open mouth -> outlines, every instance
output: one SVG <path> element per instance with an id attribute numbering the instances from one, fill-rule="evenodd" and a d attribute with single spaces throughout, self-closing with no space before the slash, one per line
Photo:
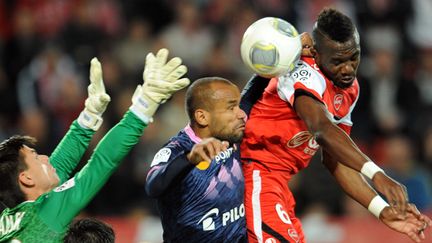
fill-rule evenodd
<path id="1" fill-rule="evenodd" d="M 344 77 L 340 80 L 344 83 L 352 83 L 354 80 L 354 76 L 349 76 L 348 77 Z"/>

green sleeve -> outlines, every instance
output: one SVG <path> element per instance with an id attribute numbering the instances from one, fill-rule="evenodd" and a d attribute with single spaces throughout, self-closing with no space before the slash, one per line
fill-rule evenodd
<path id="1" fill-rule="evenodd" d="M 54 168 L 55 168 L 60 179 L 60 183 L 64 182 L 70 178 L 70 174 L 75 168 L 78 164 L 86 150 L 87 149 L 92 137 L 95 132 L 90 129 L 85 129 L 80 126 L 77 121 L 74 121 L 70 127 L 69 131 L 67 133 L 51 155 L 50 158 L 50 162 Z"/>
<path id="2" fill-rule="evenodd" d="M 102 187 L 106 182 L 110 176 L 116 169 L 122 160 L 139 140 L 146 125 L 137 117 L 132 112 L 128 111 L 120 122 L 107 133 L 99 143 L 87 164 L 71 179 L 49 193 L 45 195 L 46 199 L 40 210 L 40 215 L 47 223 L 57 230 L 63 230 L 79 212 L 83 209 Z"/>

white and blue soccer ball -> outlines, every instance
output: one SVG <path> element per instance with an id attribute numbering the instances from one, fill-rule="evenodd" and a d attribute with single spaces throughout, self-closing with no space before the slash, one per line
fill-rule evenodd
<path id="1" fill-rule="evenodd" d="M 300 36 L 294 26 L 288 22 L 282 19 L 274 17 L 265 17 L 256 21 L 248 27 L 243 36 L 241 44 L 241 56 L 245 65 L 258 75 L 269 78 L 286 74 L 293 70 L 300 57 L 302 46 Z"/>

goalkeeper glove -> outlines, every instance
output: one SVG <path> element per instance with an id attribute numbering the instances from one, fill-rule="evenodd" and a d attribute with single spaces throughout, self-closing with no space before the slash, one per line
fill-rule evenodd
<path id="1" fill-rule="evenodd" d="M 176 56 L 167 62 L 168 55 L 169 51 L 164 48 L 159 50 L 156 56 L 152 53 L 147 54 L 143 75 L 144 85 L 138 85 L 136 90 L 132 98 L 132 105 L 129 109 L 147 124 L 152 121 L 152 117 L 160 104 L 164 103 L 177 91 L 187 86 L 190 82 L 188 78 L 181 78 L 187 71 L 186 65 L 181 65 L 182 60 Z"/>
<path id="2" fill-rule="evenodd" d="M 78 122 L 81 127 L 97 131 L 101 125 L 103 120 L 102 115 L 111 99 L 109 95 L 106 93 L 102 77 L 102 71 L 101 64 L 95 56 L 91 61 L 90 72 L 90 84 L 88 87 L 88 97 L 85 102 L 85 107 L 78 118 Z"/>

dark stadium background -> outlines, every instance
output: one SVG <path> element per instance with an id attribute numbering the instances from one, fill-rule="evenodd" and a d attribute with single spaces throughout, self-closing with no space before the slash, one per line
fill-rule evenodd
<path id="1" fill-rule="evenodd" d="M 180 56 L 189 68 L 188 76 L 191 80 L 206 75 L 228 77 L 242 88 L 251 73 L 241 62 L 239 48 L 242 35 L 249 24 L 261 17 L 270 16 L 282 17 L 296 26 L 299 32 L 310 31 L 317 14 L 325 5 L 335 7 L 353 18 L 359 28 L 362 44 L 362 61 L 359 72 L 361 94 L 352 118 L 354 125 L 352 136 L 365 152 L 394 177 L 408 187 L 410 199 L 422 212 L 429 212 L 432 207 L 431 171 L 432 167 L 432 24 L 432 2 L 427 0 L 191 0 L 124 0 L 1 0 L 0 8 L 0 138 L 4 139 L 16 133 L 34 135 L 39 141 L 38 152 L 49 154 L 62 137 L 70 124 L 83 108 L 88 80 L 89 60 L 96 55 L 103 64 L 104 80 L 112 101 L 104 117 L 104 124 L 93 140 L 92 148 L 106 131 L 117 122 L 129 106 L 133 89 L 142 79 L 143 62 L 147 53 L 166 46 L 173 55 Z M 118 242 L 161 242 L 161 231 L 154 202 L 145 195 L 143 186 L 152 157 L 161 145 L 188 122 L 183 107 L 184 92 L 180 92 L 159 110 L 154 123 L 145 131 L 140 143 L 126 159 L 108 183 L 81 215 L 101 218 L 112 224 L 116 230 Z M 389 230 L 364 209 L 345 196 L 316 157 L 308 168 L 295 177 L 291 184 L 297 200 L 297 211 L 302 221 L 309 242 L 409 242 L 407 239 Z"/>

